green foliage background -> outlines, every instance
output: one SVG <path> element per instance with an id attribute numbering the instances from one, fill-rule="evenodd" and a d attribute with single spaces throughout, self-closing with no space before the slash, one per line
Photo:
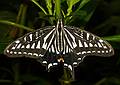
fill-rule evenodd
<path id="1" fill-rule="evenodd" d="M 0 55 L 1 58 L 0 63 L 0 84 L 3 85 L 24 85 L 25 82 L 30 85 L 52 85 L 58 83 L 58 82 L 52 83 L 55 81 L 51 81 L 44 76 L 49 76 L 44 72 L 41 76 L 41 73 L 41 65 L 33 60 L 16 59 L 14 60 L 7 58 L 4 54 L 3 56 L 3 52 L 6 46 L 17 38 L 24 35 L 26 33 L 45 26 L 51 25 L 55 25 L 57 20 L 57 19 L 61 18 L 63 19 L 65 24 L 68 25 L 76 26 L 89 31 L 96 35 L 100 36 L 112 44 L 112 45 L 115 50 L 115 54 L 112 58 L 108 58 L 104 60 L 104 64 L 100 62 L 103 61 L 98 59 L 100 58 L 94 58 L 99 60 L 95 61 L 88 59 L 89 60 L 91 65 L 93 65 L 93 63 L 91 63 L 92 62 L 103 65 L 107 65 L 109 69 L 104 75 L 96 80 L 95 79 L 94 77 L 92 81 L 82 78 L 76 82 L 73 82 L 74 85 L 80 85 L 78 84 L 85 85 L 94 85 L 92 84 L 99 85 L 120 85 L 120 68 L 119 70 L 120 62 L 119 52 L 120 50 L 120 5 L 119 7 L 120 1 L 120 0 L 1 0 L 0 3 Z M 40 69 L 40 72 L 34 72 L 32 73 L 31 69 L 34 69 L 31 65 L 35 65 L 39 67 L 40 67 L 40 68 L 35 69 L 36 70 Z M 90 66 L 86 62 L 79 66 L 82 69 L 88 68 L 85 66 Z M 25 65 L 30 66 L 25 69 L 20 69 L 21 67 L 25 67 L 20 63 L 25 63 Z M 100 69 L 106 68 L 105 66 L 101 66 L 102 68 Z M 30 81 L 34 81 L 34 83 L 29 83 Z M 35 74 L 40 74 L 39 76 Z M 89 75 L 89 72 L 86 73 Z M 84 83 L 84 82 L 88 82 L 89 83 Z M 100 73 L 102 73 L 101 70 Z M 107 61 L 109 60 L 110 62 Z M 20 72 L 23 71 L 25 72 Z"/>

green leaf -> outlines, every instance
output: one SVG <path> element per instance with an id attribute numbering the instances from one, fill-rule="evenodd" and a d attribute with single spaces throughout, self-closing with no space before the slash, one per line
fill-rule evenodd
<path id="1" fill-rule="evenodd" d="M 116 77 L 110 77 L 108 78 L 104 78 L 100 80 L 100 81 L 95 84 L 96 85 L 120 85 L 120 79 Z"/>
<path id="2" fill-rule="evenodd" d="M 99 30 L 103 29 L 104 31 L 104 28 L 109 30 L 109 29 L 113 27 L 111 26 L 115 26 L 119 28 L 120 26 L 120 16 L 111 16 L 94 28 L 95 31 L 98 30 Z"/>
<path id="3" fill-rule="evenodd" d="M 38 6 L 46 15 L 48 15 L 44 8 L 40 5 L 39 4 L 36 0 L 31 0 L 34 4 Z"/>
<path id="4" fill-rule="evenodd" d="M 57 19 L 60 19 L 61 17 L 61 0 L 55 0 L 55 11 L 54 11 L 56 15 L 55 15 Z"/>
<path id="5" fill-rule="evenodd" d="M 87 4 L 90 0 L 82 0 L 82 1 L 79 6 L 79 10 L 80 9 Z"/>
<path id="6" fill-rule="evenodd" d="M 69 16 L 71 14 L 73 5 L 74 5 L 81 0 L 67 0 L 67 4 L 68 6 L 67 13 L 68 11 L 67 16 Z"/>
<path id="7" fill-rule="evenodd" d="M 32 31 L 34 30 L 30 28 L 23 25 L 18 24 L 10 21 L 4 20 L 0 20 L 0 24 L 1 23 L 14 26 L 20 28 L 30 31 Z"/>
<path id="8" fill-rule="evenodd" d="M 86 16 L 84 19 L 85 22 L 88 22 L 93 14 L 94 12 L 94 10 L 92 11 L 88 14 Z"/>
<path id="9" fill-rule="evenodd" d="M 45 0 L 46 2 L 47 8 L 49 12 L 49 15 L 52 15 L 52 0 Z"/>
<path id="10" fill-rule="evenodd" d="M 113 35 L 115 36 L 104 37 L 105 40 L 112 41 L 120 41 L 120 35 Z"/>
<path id="11" fill-rule="evenodd" d="M 91 17 L 95 10 L 96 6 L 98 2 L 99 1 L 87 0 L 82 0 L 80 4 L 76 10 L 71 14 L 71 17 L 68 17 L 66 21 L 66 23 L 70 23 L 70 24 L 75 22 L 77 21 L 75 20 L 79 21 L 79 26 L 84 25 L 89 21 Z M 77 24 L 76 22 L 75 24 L 73 25 Z"/>

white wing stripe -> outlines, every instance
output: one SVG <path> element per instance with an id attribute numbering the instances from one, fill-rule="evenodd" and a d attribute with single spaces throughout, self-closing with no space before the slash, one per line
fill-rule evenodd
<path id="1" fill-rule="evenodd" d="M 88 47 L 87 43 L 85 42 L 84 41 L 84 46 L 87 47 Z"/>
<path id="2" fill-rule="evenodd" d="M 99 43 L 97 43 L 100 48 L 103 46 L 98 42 Z"/>
<path id="3" fill-rule="evenodd" d="M 21 46 L 21 42 L 17 47 L 18 50 Z"/>
<path id="4" fill-rule="evenodd" d="M 51 33 L 56 29 L 54 29 L 44 37 L 44 41 L 42 47 L 43 48 L 47 50 L 47 44 L 46 42 L 47 38 L 51 35 L 49 34 L 53 34 Z M 49 43 L 50 43 L 50 42 L 49 41 Z"/>
<path id="5" fill-rule="evenodd" d="M 54 46 L 52 44 L 51 48 L 53 53 L 55 52 Z"/>
<path id="6" fill-rule="evenodd" d="M 14 44 L 16 45 L 11 48 L 12 49 L 16 49 L 17 44 Z"/>
<path id="7" fill-rule="evenodd" d="M 54 29 L 44 37 L 44 42 L 46 42 L 47 38 L 51 35 L 49 34 L 53 34 L 51 33 L 56 29 Z"/>
<path id="8" fill-rule="evenodd" d="M 30 41 L 32 41 L 32 34 L 30 34 L 29 37 L 30 37 Z"/>
<path id="9" fill-rule="evenodd" d="M 79 42 L 79 47 L 83 47 L 83 46 L 80 40 L 78 40 Z"/>
<path id="10" fill-rule="evenodd" d="M 87 40 L 89 40 L 89 35 L 91 34 L 87 33 L 86 32 L 87 36 Z"/>
<path id="11" fill-rule="evenodd" d="M 40 49 L 40 40 L 39 40 L 36 47 L 38 49 Z"/>
<path id="12" fill-rule="evenodd" d="M 31 47 L 31 49 L 35 49 L 35 43 L 33 43 Z"/>
<path id="13" fill-rule="evenodd" d="M 68 53 L 69 47 L 68 49 L 68 45 L 66 45 L 66 53 Z"/>
<path id="14" fill-rule="evenodd" d="M 71 37 L 73 41 L 72 44 L 73 44 L 73 48 L 75 48 L 77 45 L 75 41 L 75 37 L 66 29 L 65 29 Z"/>
<path id="15" fill-rule="evenodd" d="M 30 48 L 30 44 L 29 44 L 25 47 L 29 49 Z"/>
<path id="16" fill-rule="evenodd" d="M 20 43 L 20 40 L 16 40 L 15 43 Z"/>
<path id="17" fill-rule="evenodd" d="M 73 47 L 67 36 L 66 32 L 65 35 L 66 38 L 68 43 L 73 50 Z"/>
<path id="18" fill-rule="evenodd" d="M 48 49 L 52 42 L 55 35 L 53 34 L 51 39 L 49 43 L 48 44 L 47 49 Z"/>
<path id="19" fill-rule="evenodd" d="M 22 44 L 21 48 L 25 48 L 24 44 L 23 46 Z"/>
<path id="20" fill-rule="evenodd" d="M 93 44 L 91 43 L 88 44 L 90 45 L 88 46 L 93 47 Z"/>
<path id="21" fill-rule="evenodd" d="M 43 48 L 47 50 L 48 50 L 48 49 L 52 42 L 54 37 L 55 36 L 53 31 L 55 30 L 54 28 L 51 32 L 44 37 L 44 41 L 42 47 Z M 53 33 L 52 36 L 52 37 L 49 43 L 48 44 L 47 46 L 47 41 L 46 41 L 48 37 L 49 37 L 51 33 Z"/>

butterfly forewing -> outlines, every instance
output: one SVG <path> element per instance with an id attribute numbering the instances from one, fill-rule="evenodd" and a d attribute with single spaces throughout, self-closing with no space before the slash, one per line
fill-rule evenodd
<path id="1" fill-rule="evenodd" d="M 110 44 L 106 41 L 101 39 L 101 38 L 91 33 L 84 30 L 78 29 L 80 28 L 72 27 L 67 26 L 65 29 L 67 30 L 66 32 L 67 34 L 68 35 L 74 36 L 74 39 L 72 41 L 68 41 L 73 45 L 73 52 L 80 56 L 83 55 L 88 55 L 103 56 L 110 56 L 114 54 L 114 51 Z M 68 32 L 69 30 L 69 33 L 67 33 Z"/>
<path id="2" fill-rule="evenodd" d="M 37 58 L 41 56 L 44 56 L 46 52 L 47 49 L 45 49 L 45 46 L 43 47 L 42 48 L 43 44 L 46 45 L 48 44 L 44 43 L 45 39 L 44 38 L 52 31 L 54 31 L 54 27 L 50 26 L 51 27 L 46 27 L 42 29 L 39 29 L 33 32 L 31 32 L 22 37 L 21 37 L 12 43 L 5 49 L 4 54 L 5 54 L 10 57 L 24 57 L 22 56 L 28 57 Z M 50 36 L 49 36 L 49 38 L 52 38 Z M 51 39 L 49 39 L 48 43 L 50 40 Z"/>

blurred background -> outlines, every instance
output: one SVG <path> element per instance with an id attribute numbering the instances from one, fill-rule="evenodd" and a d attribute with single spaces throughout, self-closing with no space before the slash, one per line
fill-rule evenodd
<path id="1" fill-rule="evenodd" d="M 60 71 L 59 66 L 54 69 L 50 72 L 48 73 L 45 69 L 40 63 L 33 59 L 27 58 L 10 58 L 4 55 L 3 52 L 6 46 L 10 44 L 13 41 L 21 36 L 25 35 L 24 34 L 44 26 L 53 25 L 56 23 L 57 9 L 54 9 L 55 0 L 53 0 L 51 5 L 51 0 L 18 0 L 1 0 L 0 3 L 0 85 L 54 85 L 61 85 L 59 81 L 60 77 L 62 76 L 62 72 Z M 72 3 L 72 8 L 71 5 L 72 1 L 70 0 L 61 0 L 61 3 L 62 7 L 64 13 L 63 13 L 65 24 L 73 26 L 79 27 L 88 31 L 96 35 L 101 37 L 109 42 L 113 47 L 115 51 L 115 55 L 110 57 L 105 58 L 107 57 L 90 56 L 86 57 L 82 63 L 77 67 L 75 69 L 75 76 L 76 80 L 72 82 L 68 85 L 120 85 L 120 0 L 74 0 L 77 2 L 73 4 Z M 44 10 L 42 10 L 39 6 L 43 6 Z M 38 2 L 39 4 L 40 5 L 38 6 L 34 1 Z M 46 15 L 44 11 L 45 10 L 49 14 L 47 14 Z M 52 7 L 48 7 L 52 5 L 54 6 Z M 69 9 L 71 8 L 71 10 L 67 10 Z"/>

